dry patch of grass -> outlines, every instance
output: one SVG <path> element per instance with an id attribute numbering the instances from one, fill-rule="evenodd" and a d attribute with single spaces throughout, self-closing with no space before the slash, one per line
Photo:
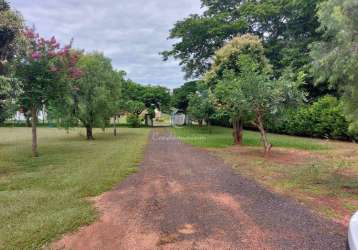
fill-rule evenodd
<path id="1" fill-rule="evenodd" d="M 232 147 L 224 149 L 209 149 L 230 164 L 241 173 L 246 176 L 253 179 L 275 192 L 290 196 L 305 204 L 322 215 L 335 220 L 347 227 L 351 214 L 358 210 L 358 145 L 352 143 L 334 142 L 325 142 L 329 147 L 323 150 L 308 151 L 300 149 L 274 148 L 271 156 L 267 157 L 263 156 L 262 149 L 257 147 Z"/>

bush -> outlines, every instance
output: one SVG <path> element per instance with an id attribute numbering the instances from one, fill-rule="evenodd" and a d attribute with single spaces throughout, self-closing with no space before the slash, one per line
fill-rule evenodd
<path id="1" fill-rule="evenodd" d="M 141 118 L 137 115 L 131 114 L 127 116 L 127 124 L 131 127 L 135 128 L 139 128 L 141 125 Z"/>
<path id="2" fill-rule="evenodd" d="M 344 115 L 344 109 L 342 101 L 341 101 L 334 97 L 330 96 L 326 96 L 321 98 L 317 101 L 310 105 L 301 106 L 297 109 L 286 109 L 275 117 L 267 122 L 267 128 L 272 132 L 289 134 L 290 135 L 296 135 L 314 137 L 322 138 L 343 139 L 345 140 L 350 139 L 354 139 L 355 136 L 349 132 L 349 123 Z"/>

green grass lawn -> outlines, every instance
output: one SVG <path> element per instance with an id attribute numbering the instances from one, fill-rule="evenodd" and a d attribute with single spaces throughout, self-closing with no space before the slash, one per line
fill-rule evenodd
<path id="1" fill-rule="evenodd" d="M 137 170 L 137 166 L 143 155 L 143 149 L 148 137 L 149 129 L 135 129 L 119 128 L 119 137 L 114 137 L 109 130 L 105 133 L 100 130 L 95 130 L 95 141 L 89 142 L 84 139 L 85 131 L 78 129 L 66 133 L 64 130 L 39 128 L 39 146 L 40 158 L 31 158 L 31 130 L 27 128 L 0 128 L 0 249 L 38 249 L 62 234 L 76 229 L 82 225 L 92 222 L 96 217 L 96 212 L 86 198 L 97 196 L 113 187 L 126 177 Z"/>
<path id="2" fill-rule="evenodd" d="M 232 129 L 228 128 L 218 127 L 212 127 L 209 131 L 209 129 L 205 127 L 201 128 L 195 127 L 181 127 L 177 128 L 173 128 L 172 131 L 177 137 L 186 143 L 190 144 L 194 146 L 208 148 L 223 148 L 228 147 L 233 145 Z M 281 135 L 273 134 L 269 134 L 269 139 L 275 148 L 276 147 L 292 148 L 310 150 L 316 150 L 327 149 L 327 145 L 322 142 L 323 141 L 306 138 Z M 244 131 L 244 145 L 249 146 L 261 146 L 260 135 L 258 132 L 248 131 Z"/>

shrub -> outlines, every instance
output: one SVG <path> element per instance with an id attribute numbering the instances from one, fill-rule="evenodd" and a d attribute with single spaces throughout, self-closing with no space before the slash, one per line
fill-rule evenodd
<path id="1" fill-rule="evenodd" d="M 349 132 L 349 123 L 344 115 L 344 111 L 343 102 L 332 96 L 325 96 L 310 105 L 305 105 L 295 109 L 286 109 L 279 114 L 274 118 L 269 119 L 268 128 L 272 132 L 314 137 L 338 139 L 352 139 L 356 136 Z"/>
<path id="2" fill-rule="evenodd" d="M 141 119 L 138 115 L 132 114 L 131 114 L 127 116 L 127 124 L 131 127 L 135 128 L 139 128 L 141 125 Z"/>

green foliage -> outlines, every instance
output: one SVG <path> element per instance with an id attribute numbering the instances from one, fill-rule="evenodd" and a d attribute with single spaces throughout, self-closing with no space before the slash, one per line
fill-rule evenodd
<path id="1" fill-rule="evenodd" d="M 134 82 L 132 80 L 128 80 L 123 83 L 122 90 L 123 97 L 125 101 L 125 102 L 132 101 L 139 101 L 143 102 L 142 95 L 143 97 L 144 91 L 144 86 Z"/>
<path id="2" fill-rule="evenodd" d="M 169 109 L 171 99 L 169 90 L 167 88 L 160 86 L 150 86 L 150 85 L 144 87 L 144 91 L 143 93 L 142 100 L 146 107 L 149 108 L 153 106 L 163 111 L 168 111 Z"/>
<path id="3" fill-rule="evenodd" d="M 74 118 L 80 121 L 84 126 L 89 128 L 100 127 L 105 127 L 106 123 L 119 109 L 121 94 L 121 87 L 124 80 L 122 72 L 118 72 L 113 70 L 110 60 L 99 53 L 84 54 L 79 58 L 78 66 L 84 73 L 82 77 L 73 83 L 72 93 L 69 97 L 65 111 L 68 115 L 67 120 Z"/>
<path id="4" fill-rule="evenodd" d="M 337 84 L 347 84 L 356 83 L 358 78 L 357 66 L 358 62 L 358 51 L 357 47 L 358 37 L 357 33 L 358 31 L 358 2 L 354 0 L 328 0 L 319 5 L 318 14 L 319 20 L 321 24 L 320 29 L 324 34 L 324 39 L 313 44 L 311 55 L 314 60 L 313 66 L 314 72 L 318 82 L 328 80 L 332 85 Z"/>
<path id="5" fill-rule="evenodd" d="M 236 37 L 229 42 L 215 53 L 214 60 L 213 64 L 210 70 L 206 73 L 205 78 L 206 83 L 211 87 L 215 85 L 219 81 L 226 78 L 226 74 L 231 74 L 235 76 L 244 75 L 242 71 L 244 68 L 248 71 L 250 66 L 247 64 L 251 64 L 252 70 L 253 70 L 260 74 L 267 74 L 271 73 L 271 66 L 268 60 L 264 54 L 264 49 L 259 38 L 252 35 L 249 34 L 245 35 Z"/>
<path id="6" fill-rule="evenodd" d="M 358 2 L 355 0 L 327 0 L 319 5 L 318 15 L 321 25 L 320 30 L 324 35 L 324 39 L 313 44 L 311 55 L 313 59 L 313 69 L 318 82 L 327 81 L 333 86 L 339 85 L 345 92 L 345 101 L 347 105 L 347 113 L 348 117 L 353 123 L 351 128 L 355 128 L 358 121 L 358 105 L 357 101 L 358 83 L 358 73 L 357 69 L 358 65 Z"/>
<path id="7" fill-rule="evenodd" d="M 189 100 L 188 113 L 191 117 L 192 118 L 202 122 L 202 121 L 206 121 L 208 124 L 210 121 L 210 117 L 214 114 L 215 110 L 212 99 L 210 91 L 207 90 L 205 91 L 198 92 L 189 96 Z"/>
<path id="8" fill-rule="evenodd" d="M 16 84 L 12 84 L 15 82 L 14 79 L 8 78 L 0 75 L 0 124 L 1 124 L 10 116 L 11 112 L 11 105 L 14 100 L 15 95 L 17 87 L 18 86 L 13 86 Z"/>
<path id="9" fill-rule="evenodd" d="M 251 35 L 245 35 L 234 38 L 216 53 L 212 69 L 208 72 L 205 78 L 208 85 L 215 89 L 215 94 L 219 112 L 229 114 L 232 121 L 234 129 L 234 138 L 237 143 L 241 143 L 242 137 L 241 133 L 243 122 L 247 122 L 251 123 L 260 130 L 265 148 L 265 153 L 270 152 L 271 146 L 267 139 L 264 122 L 264 118 L 276 112 L 282 105 L 302 97 L 299 93 L 298 89 L 295 83 L 291 83 L 286 77 L 282 77 L 279 81 L 272 80 L 271 70 L 271 66 L 264 54 L 264 49 L 259 38 Z"/>
<path id="10" fill-rule="evenodd" d="M 344 97 L 345 109 L 345 113 L 347 118 L 350 122 L 350 124 L 349 128 L 351 133 L 357 135 L 358 135 L 358 87 L 356 86 L 348 86 L 350 87 L 346 87 L 346 92 Z"/>
<path id="11" fill-rule="evenodd" d="M 173 92 L 171 103 L 172 107 L 173 107 L 184 112 L 186 112 L 189 104 L 189 97 L 190 95 L 195 93 L 198 89 L 198 84 L 201 82 L 197 81 L 191 81 L 184 84 L 184 85 L 179 88 L 174 89 Z"/>
<path id="12" fill-rule="evenodd" d="M 26 37 L 26 45 L 24 49 L 24 53 L 17 57 L 14 63 L 15 72 L 14 73 L 15 77 L 21 82 L 22 91 L 19 100 L 20 104 L 28 109 L 34 108 L 36 112 L 49 104 L 50 102 L 58 99 L 65 95 L 69 88 L 69 82 L 77 78 L 78 71 L 76 65 L 78 56 L 76 51 L 70 50 L 71 45 L 66 45 L 62 49 L 54 37 L 48 40 L 42 38 L 32 29 L 26 29 L 24 33 Z"/>
<path id="13" fill-rule="evenodd" d="M 155 107 L 163 112 L 169 112 L 171 99 L 170 92 L 167 88 L 159 86 L 154 86 L 148 85 L 146 86 L 138 84 L 129 80 L 124 83 L 122 90 L 124 103 L 122 110 L 131 114 L 127 118 L 127 123 L 132 127 L 140 127 L 142 120 L 140 116 L 146 109 L 150 119 L 155 118 Z"/>
<path id="14" fill-rule="evenodd" d="M 139 116 L 146 108 L 145 104 L 143 102 L 130 100 L 129 102 L 128 100 L 127 107 L 127 111 L 131 113 L 132 114 Z"/>
<path id="15" fill-rule="evenodd" d="M 143 102 L 130 100 L 130 101 L 127 102 L 127 105 L 126 110 L 130 113 L 127 117 L 127 124 L 132 127 L 137 128 L 138 128 L 141 126 L 142 120 L 140 116 L 146 108 L 145 104 Z"/>
<path id="16" fill-rule="evenodd" d="M 123 101 L 124 99 L 123 111 L 127 111 L 133 113 L 130 108 L 134 104 L 128 103 L 133 101 L 139 103 L 137 102 L 143 103 L 145 107 L 149 108 L 153 106 L 163 111 L 168 111 L 170 107 L 170 103 L 171 99 L 170 92 L 167 88 L 159 86 L 153 86 L 149 85 L 145 86 L 134 82 L 128 79 L 123 85 L 122 90 Z M 143 109 L 140 113 L 144 110 Z"/>
<path id="17" fill-rule="evenodd" d="M 270 82 L 268 77 L 271 69 L 269 64 L 264 54 L 264 50 L 258 37 L 250 35 L 245 35 L 236 37 L 225 45 L 225 46 L 216 52 L 213 65 L 210 71 L 205 75 L 205 81 L 214 91 L 216 105 L 219 113 L 225 113 L 229 115 L 233 125 L 233 135 L 235 143 L 242 144 L 243 134 L 243 124 L 244 120 L 254 121 L 255 120 L 260 120 L 260 125 L 263 116 L 259 110 L 255 106 L 255 93 L 251 90 L 259 88 L 259 86 Z M 264 142 L 265 148 L 269 149 L 267 141 L 265 136 L 263 142 Z M 264 131 L 261 125 L 262 131 Z"/>
<path id="18" fill-rule="evenodd" d="M 349 123 L 344 115 L 344 104 L 336 98 L 331 96 L 326 96 L 311 104 L 303 105 L 297 108 L 291 108 L 282 110 L 277 116 L 272 117 L 268 123 L 268 127 L 270 131 L 275 132 L 296 135 L 322 138 L 345 139 L 353 138 L 354 134 L 350 133 L 348 129 Z"/>
<path id="19" fill-rule="evenodd" d="M 5 72 L 4 66 L 6 62 L 10 60 L 18 53 L 21 48 L 20 44 L 22 39 L 21 32 L 23 28 L 23 19 L 21 15 L 17 12 L 11 9 L 9 3 L 4 0 L 0 0 L 0 75 L 4 74 Z"/>
<path id="20" fill-rule="evenodd" d="M 127 117 L 127 123 L 130 127 L 135 128 L 139 128 L 141 126 L 142 122 L 142 120 L 139 115 L 133 114 L 129 114 Z"/>
<path id="21" fill-rule="evenodd" d="M 173 57 L 179 60 L 188 77 L 201 77 L 212 67 L 212 57 L 218 49 L 222 47 L 226 42 L 239 34 L 251 33 L 260 37 L 264 42 L 265 54 L 272 64 L 274 71 L 274 75 L 277 79 L 288 65 L 297 74 L 302 71 L 306 72 L 306 84 L 302 86 L 313 98 L 329 92 L 336 92 L 328 89 L 326 85 L 314 86 L 312 77 L 308 70 L 310 62 L 309 51 L 309 44 L 321 40 L 321 32 L 316 31 L 319 26 L 316 14 L 316 7 L 323 0 L 268 0 L 260 1 L 226 0 L 221 1 L 213 0 L 202 0 L 204 12 L 200 15 L 191 15 L 185 19 L 176 23 L 170 33 L 169 38 L 176 41 L 171 50 L 163 52 L 164 59 Z"/>
<path id="22" fill-rule="evenodd" d="M 233 127 L 231 119 L 230 114 L 226 112 L 221 109 L 221 110 L 216 108 L 215 113 L 212 115 L 210 120 L 212 125 L 220 126 L 225 127 Z"/>
<path id="23" fill-rule="evenodd" d="M 217 104 L 220 110 L 230 115 L 232 120 L 238 117 L 244 118 L 248 122 L 259 122 L 258 120 L 277 111 L 281 105 L 301 97 L 297 90 L 296 85 L 286 78 L 282 78 L 278 81 L 270 80 L 271 69 L 267 59 L 264 55 L 264 51 L 259 39 L 257 37 L 249 35 L 244 35 L 233 40 L 217 52 L 212 70 L 206 75 L 206 79 L 210 86 L 218 82 L 215 88 L 215 94 L 217 98 Z"/>

